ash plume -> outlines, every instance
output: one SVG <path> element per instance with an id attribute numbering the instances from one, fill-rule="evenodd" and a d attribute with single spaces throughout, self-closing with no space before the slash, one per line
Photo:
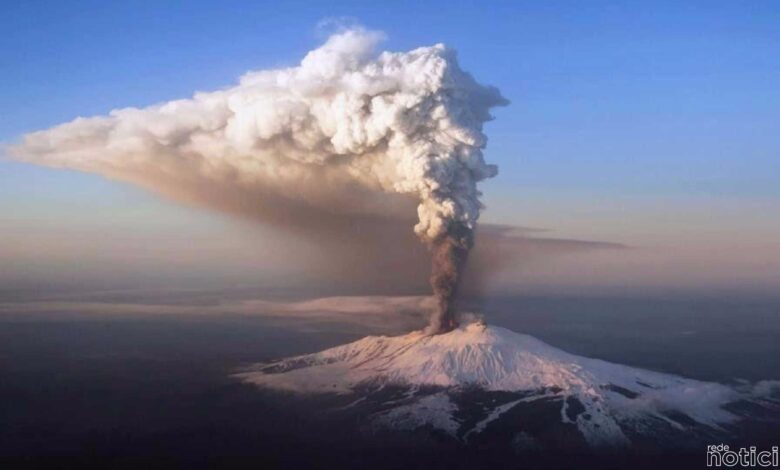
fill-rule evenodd
<path id="1" fill-rule="evenodd" d="M 418 206 L 414 231 L 431 249 L 433 264 L 431 282 L 440 307 L 429 330 L 433 333 L 445 331 L 455 324 L 453 302 L 481 208 L 477 182 L 496 175 L 498 168 L 485 162 L 482 151 L 487 144 L 482 125 L 492 118 L 489 109 L 508 103 L 495 88 L 479 84 L 459 67 L 455 51 L 439 44 L 406 52 L 374 52 L 384 35 L 357 27 L 332 35 L 322 46 L 308 53 L 297 67 L 249 72 L 235 86 L 143 108 L 116 109 L 104 116 L 83 118 L 24 136 L 22 142 L 9 148 L 12 156 L 22 161 L 89 172 L 136 184 L 177 200 L 233 212 L 250 213 L 264 221 L 282 226 L 306 227 L 310 220 L 329 220 L 331 225 L 347 223 L 353 218 L 407 221 L 401 211 L 412 199 Z"/>
<path id="2" fill-rule="evenodd" d="M 431 245 L 432 255 L 432 269 L 430 281 L 436 301 L 436 306 L 427 329 L 428 333 L 435 334 L 450 331 L 458 326 L 455 303 L 462 272 L 474 242 L 473 230 L 464 224 L 455 223 L 450 226 L 445 234 L 432 241 Z"/>

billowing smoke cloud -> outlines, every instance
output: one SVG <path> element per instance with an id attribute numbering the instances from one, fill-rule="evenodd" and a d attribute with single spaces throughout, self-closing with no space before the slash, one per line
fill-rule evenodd
<path id="1" fill-rule="evenodd" d="M 490 108 L 508 103 L 495 88 L 480 85 L 458 66 L 455 52 L 439 44 L 403 53 L 374 53 L 382 34 L 353 28 L 330 37 L 325 44 L 307 54 L 298 67 L 246 73 L 237 86 L 144 108 L 117 109 L 104 116 L 78 119 L 50 129 L 26 135 L 22 143 L 10 149 L 14 157 L 34 163 L 98 173 L 111 178 L 132 182 L 181 200 L 216 206 L 248 207 L 266 221 L 283 225 L 311 217 L 344 221 L 354 217 L 399 218 L 397 198 L 417 200 L 417 221 L 413 231 L 431 247 L 434 263 L 431 281 L 440 306 L 430 329 L 436 333 L 454 326 L 453 302 L 481 207 L 476 183 L 497 173 L 496 167 L 485 163 L 482 151 L 487 142 L 481 126 L 490 119 Z M 213 203 L 226 198 L 230 204 Z"/>

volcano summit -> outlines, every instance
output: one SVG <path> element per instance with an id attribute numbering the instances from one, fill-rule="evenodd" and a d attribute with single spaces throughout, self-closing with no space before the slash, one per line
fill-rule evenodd
<path id="1" fill-rule="evenodd" d="M 515 447 L 546 447 L 621 448 L 641 442 L 674 446 L 680 445 L 680 437 L 690 444 L 730 436 L 747 414 L 760 414 L 779 406 L 776 400 L 760 397 L 754 392 L 758 387 L 736 387 L 684 378 L 570 354 L 529 336 L 477 321 L 444 334 L 433 335 L 417 332 L 395 337 L 373 336 L 317 353 L 253 366 L 237 375 L 241 380 L 266 388 L 310 395 L 341 395 L 349 398 L 348 404 L 337 411 L 357 412 L 366 417 L 368 428 L 406 430 L 428 429 L 467 444 L 500 435 Z"/>

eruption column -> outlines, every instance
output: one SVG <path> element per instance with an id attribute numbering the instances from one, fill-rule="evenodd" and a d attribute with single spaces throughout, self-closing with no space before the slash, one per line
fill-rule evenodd
<path id="1" fill-rule="evenodd" d="M 413 200 L 418 202 L 416 233 L 431 249 L 433 260 L 431 283 L 439 305 L 428 331 L 435 333 L 450 331 L 456 323 L 453 303 L 481 208 L 477 183 L 498 173 L 495 165 L 486 164 L 482 152 L 487 143 L 482 124 L 492 119 L 491 108 L 508 104 L 495 87 L 481 85 L 459 66 L 455 51 L 439 44 L 406 52 L 376 52 L 384 34 L 355 27 L 331 36 L 322 46 L 308 53 L 296 67 L 248 72 L 234 86 L 142 108 L 116 109 L 103 116 L 79 119 L 27 135 L 9 150 L 14 158 L 36 164 L 87 171 L 130 182 L 185 202 L 253 214 L 265 221 L 292 226 L 323 218 L 332 221 L 368 216 L 408 224 L 394 209 Z"/>
<path id="2" fill-rule="evenodd" d="M 438 334 L 450 331 L 457 327 L 457 318 L 455 308 L 455 302 L 461 276 L 470 250 L 473 245 L 473 230 L 460 223 L 452 223 L 444 235 L 436 239 L 431 243 L 432 257 L 432 269 L 430 281 L 436 301 L 436 309 L 426 330 L 429 334 Z"/>

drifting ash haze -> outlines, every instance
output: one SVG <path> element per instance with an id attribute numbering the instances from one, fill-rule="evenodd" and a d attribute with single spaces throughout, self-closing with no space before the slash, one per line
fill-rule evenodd
<path id="1" fill-rule="evenodd" d="M 696 445 L 730 437 L 747 415 L 760 421 L 780 412 L 780 401 L 769 397 L 778 383 L 767 381 L 751 386 L 746 383 L 740 388 L 688 379 L 569 354 L 532 337 L 479 322 L 459 327 L 445 334 L 431 336 L 418 332 L 396 337 L 369 337 L 317 353 L 254 366 L 236 376 L 242 380 L 266 388 L 306 394 L 336 394 L 345 396 L 352 403 L 338 410 L 368 417 L 372 426 L 409 430 L 432 428 L 467 443 L 511 437 L 510 445 L 561 449 L 577 445 L 579 439 L 584 447 L 624 447 L 649 441 L 668 446 Z M 544 409 L 548 413 L 539 425 L 539 416 Z"/>
<path id="2" fill-rule="evenodd" d="M 428 329 L 433 333 L 449 330 L 456 324 L 452 305 L 480 211 L 478 181 L 497 175 L 497 167 L 485 163 L 482 151 L 487 142 L 481 128 L 491 117 L 490 108 L 508 103 L 495 88 L 480 85 L 458 65 L 454 51 L 440 44 L 403 53 L 374 53 L 382 34 L 353 28 L 330 37 L 325 44 L 307 54 L 298 67 L 246 73 L 235 87 L 144 108 L 117 109 L 107 116 L 83 118 L 43 131 L 29 134 L 10 152 L 18 159 L 34 163 L 98 173 L 105 176 L 134 183 L 178 199 L 231 211 L 246 212 L 267 222 L 287 226 L 306 225 L 310 219 L 328 220 L 324 223 L 349 223 L 352 216 L 403 220 L 400 210 L 410 198 L 416 201 L 418 219 L 413 231 L 431 248 L 433 263 L 431 281 L 439 306 Z"/>

